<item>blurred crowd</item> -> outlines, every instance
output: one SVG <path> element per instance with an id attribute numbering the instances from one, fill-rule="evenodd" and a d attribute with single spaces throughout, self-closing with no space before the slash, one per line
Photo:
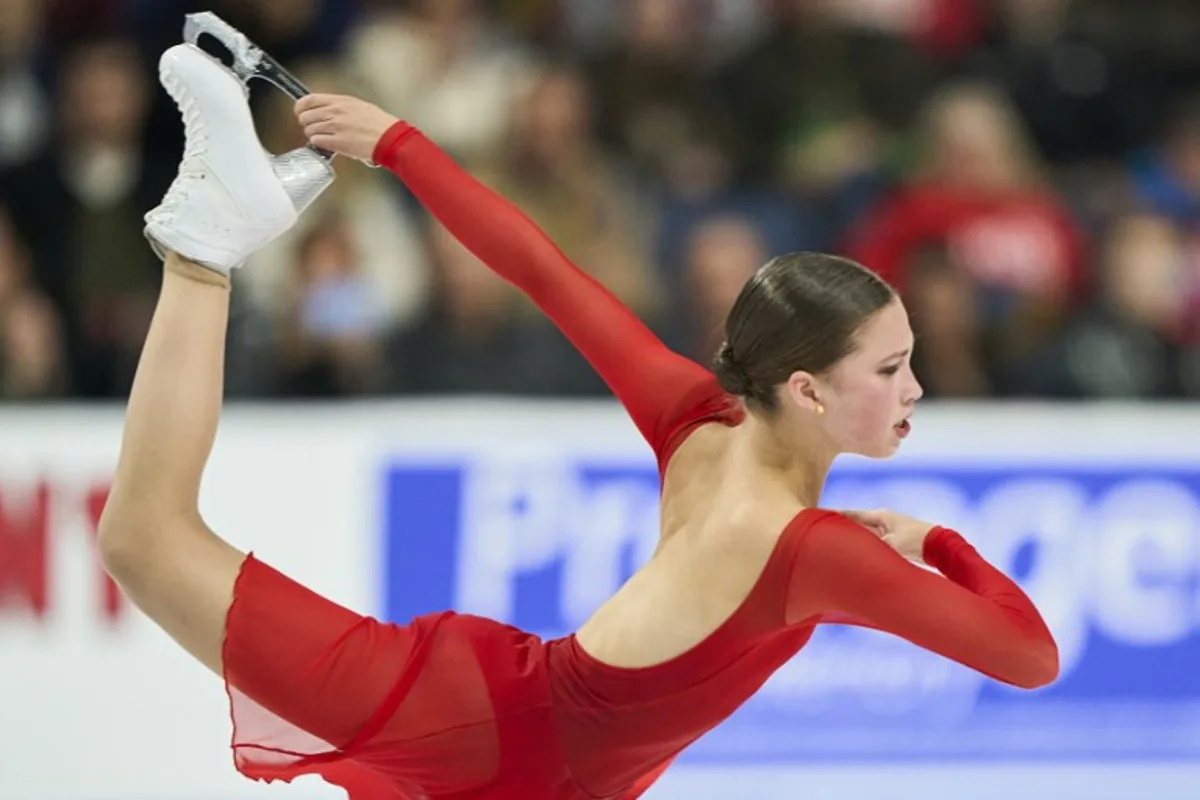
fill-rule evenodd
<path id="1" fill-rule="evenodd" d="M 127 392 L 155 299 L 162 268 L 142 237 L 142 217 L 172 181 L 183 143 L 180 117 L 154 77 L 158 55 L 180 39 L 185 12 L 215 10 L 317 89 L 362 95 L 418 126 L 487 184 L 516 202 L 583 268 L 607 285 L 673 347 L 707 364 L 720 339 L 723 316 L 743 282 L 774 253 L 816 249 L 849 254 L 886 276 L 905 296 L 918 336 L 915 364 L 929 397 L 1200 398 L 1200 3 L 1188 0 L 304 0 L 0 0 L 0 398 L 17 401 L 120 398 Z M 231 396 L 301 398 L 460 393 L 578 396 L 605 392 L 597 376 L 535 308 L 465 251 L 385 172 L 339 159 L 337 182 L 287 235 L 256 255 L 235 277 L 227 373 Z M 256 83 L 252 98 L 261 139 L 279 153 L 303 143 L 287 96 Z"/>

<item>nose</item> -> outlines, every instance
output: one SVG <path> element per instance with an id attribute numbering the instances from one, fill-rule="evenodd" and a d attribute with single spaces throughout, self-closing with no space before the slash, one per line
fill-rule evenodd
<path id="1" fill-rule="evenodd" d="M 924 396 L 924 390 L 917 378 L 913 375 L 906 402 L 906 405 L 913 405 Z"/>

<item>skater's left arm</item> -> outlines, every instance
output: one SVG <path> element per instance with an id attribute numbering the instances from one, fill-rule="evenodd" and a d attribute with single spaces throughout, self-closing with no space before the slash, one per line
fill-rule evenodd
<path id="1" fill-rule="evenodd" d="M 499 275 L 520 289 L 547 314 L 606 382 L 655 451 L 661 466 L 685 433 L 701 422 L 726 416 L 733 405 L 708 370 L 669 349 L 639 318 L 596 280 L 570 261 L 537 225 L 515 205 L 477 181 L 417 129 L 358 99 L 318 94 L 297 102 L 298 117 L 312 143 L 383 166 L 399 177 L 426 208 L 462 244 Z"/>
<path id="2" fill-rule="evenodd" d="M 990 564 L 959 533 L 885 512 L 888 528 L 873 532 L 858 521 L 830 512 L 819 512 L 817 517 L 799 518 L 785 533 L 791 571 L 784 598 L 786 622 L 847 622 L 888 632 L 1008 684 L 1026 688 L 1044 686 L 1056 678 L 1059 666 L 1056 642 L 1032 601 L 1016 583 Z M 919 559 L 942 574 L 923 569 L 912 561 Z M 907 536 L 910 546 L 896 547 L 897 538 Z M 903 524 L 909 531 L 893 534 Z"/>

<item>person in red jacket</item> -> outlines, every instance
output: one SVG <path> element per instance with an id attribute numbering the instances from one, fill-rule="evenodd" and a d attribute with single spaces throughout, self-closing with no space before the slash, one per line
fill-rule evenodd
<path id="1" fill-rule="evenodd" d="M 848 236 L 845 254 L 868 266 L 903 293 L 907 287 L 906 267 L 924 247 L 946 248 L 953 260 L 981 287 L 1032 296 L 1076 300 L 1088 282 L 1084 240 L 1081 231 L 1062 201 L 1046 185 L 1015 113 L 996 91 L 981 85 L 963 84 L 947 87 L 930 101 L 925 114 L 923 157 L 915 174 L 874 208 Z"/>
<path id="2" fill-rule="evenodd" d="M 1045 686 L 1058 675 L 1057 645 L 1030 599 L 956 532 L 886 511 L 841 513 L 818 507 L 823 483 L 838 453 L 891 456 L 908 433 L 920 389 L 908 365 L 914 343 L 903 305 L 878 276 L 850 260 L 822 254 L 791 254 L 771 260 L 746 284 L 729 315 L 714 373 L 668 349 L 606 289 L 570 262 L 518 209 L 470 177 L 419 131 L 364 101 L 338 96 L 308 96 L 296 109 L 312 144 L 391 169 L 451 234 L 549 314 L 607 382 L 655 453 L 662 478 L 662 534 L 655 555 L 575 633 L 550 642 L 496 621 L 447 611 L 392 625 L 333 604 L 216 536 L 201 518 L 196 497 L 219 417 L 230 270 L 296 220 L 259 144 L 239 84 L 197 50 L 165 56 L 162 72 L 188 123 L 188 145 L 179 178 L 162 205 L 148 214 L 147 235 L 166 259 L 162 292 L 132 390 L 116 476 L 99 531 L 103 562 L 141 610 L 225 681 L 231 698 L 236 767 L 251 779 L 286 780 L 312 772 L 348 789 L 352 799 L 571 800 L 638 797 L 687 746 L 728 717 L 805 644 L 822 621 L 856 624 L 887 631 L 1017 687 Z"/>
<path id="3" fill-rule="evenodd" d="M 1041 170 L 1011 106 L 995 91 L 979 84 L 950 85 L 931 100 L 925 112 L 924 154 L 915 175 L 878 203 L 850 233 L 843 251 L 890 282 L 913 308 L 918 337 L 926 342 L 955 342 L 949 349 L 931 346 L 917 368 L 923 380 L 940 397 L 1012 391 L 1012 371 L 1052 341 L 1088 298 L 1090 273 L 1084 236 L 1068 209 L 1043 180 Z M 952 284 L 962 296 L 954 303 L 970 312 L 966 330 L 949 316 L 928 313 L 938 302 L 934 294 Z M 945 274 L 932 283 L 926 267 L 931 253 L 945 265 Z"/>

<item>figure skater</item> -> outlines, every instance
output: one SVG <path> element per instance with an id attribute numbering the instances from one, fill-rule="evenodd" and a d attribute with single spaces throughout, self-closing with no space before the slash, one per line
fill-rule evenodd
<path id="1" fill-rule="evenodd" d="M 471 178 L 419 131 L 374 106 L 348 96 L 314 95 L 297 102 L 297 115 L 312 144 L 390 169 L 446 228 L 491 268 L 525 292 L 552 318 L 608 384 L 656 455 L 662 482 L 661 540 L 652 558 L 574 634 L 549 642 L 499 622 L 446 610 L 396 625 L 360 615 L 319 596 L 221 539 L 206 526 L 198 507 L 199 486 L 221 409 L 230 270 L 294 223 L 297 213 L 257 139 L 241 83 L 201 51 L 183 44 L 164 53 L 159 74 L 187 122 L 187 144 L 178 179 L 147 221 L 147 236 L 166 260 L 162 290 L 130 395 L 116 478 L 99 528 L 105 566 L 139 608 L 226 683 L 233 708 L 235 765 L 247 777 L 274 781 L 314 772 L 348 789 L 352 800 L 587 800 L 638 797 L 680 752 L 735 711 L 827 621 L 884 630 L 1008 684 L 1029 688 L 1047 685 L 1058 673 L 1057 645 L 1030 599 L 954 531 L 887 511 L 837 513 L 818 505 L 834 457 L 844 452 L 887 458 L 907 435 L 920 388 L 909 366 L 914 341 L 902 302 L 874 273 L 851 261 L 825 254 L 787 254 L 768 263 L 747 283 L 730 311 L 713 373 L 671 351 L 598 283 L 572 264 L 518 209 Z"/>

